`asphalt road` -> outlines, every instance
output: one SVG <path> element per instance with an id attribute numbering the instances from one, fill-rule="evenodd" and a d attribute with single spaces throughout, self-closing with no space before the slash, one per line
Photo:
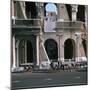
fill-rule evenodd
<path id="1" fill-rule="evenodd" d="M 48 87 L 55 87 L 62 86 L 77 85 L 86 85 L 87 83 L 87 72 L 74 72 L 76 71 L 72 72 L 68 72 L 67 71 L 63 72 L 59 72 L 47 73 L 33 73 L 29 72 L 19 73 L 14 73 L 12 74 L 11 85 L 13 90 L 18 89 L 26 89 L 33 88 Z"/>

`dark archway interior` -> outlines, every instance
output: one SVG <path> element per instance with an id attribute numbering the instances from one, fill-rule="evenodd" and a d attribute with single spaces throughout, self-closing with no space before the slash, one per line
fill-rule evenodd
<path id="1" fill-rule="evenodd" d="M 53 39 L 49 39 L 47 40 L 46 40 L 45 44 L 45 48 L 48 55 L 49 59 L 56 60 L 58 60 L 58 49 L 57 44 Z"/>
<path id="2" fill-rule="evenodd" d="M 19 48 L 19 60 L 20 64 L 23 63 L 25 63 L 25 40 L 21 40 L 23 41 L 20 41 Z"/>
<path id="3" fill-rule="evenodd" d="M 82 21 L 85 22 L 85 6 L 84 5 L 80 5 L 78 6 L 77 19 L 78 21 Z"/>
<path id="4" fill-rule="evenodd" d="M 70 20 L 72 20 L 72 9 L 71 5 L 67 4 L 66 3 L 66 7 Z"/>
<path id="5" fill-rule="evenodd" d="M 71 39 L 67 39 L 64 44 L 64 55 L 65 59 L 72 59 L 73 58 L 75 53 L 73 52 L 75 52 L 75 48 L 74 45 L 75 45 L 73 40 Z"/>
<path id="6" fill-rule="evenodd" d="M 19 44 L 19 60 L 20 60 L 20 64 L 22 64 L 22 63 L 32 63 L 33 62 L 33 47 L 32 47 L 32 43 L 29 41 L 28 40 L 23 40 L 20 42 L 20 44 Z M 26 60 L 26 59 L 28 59 Z M 25 61 L 26 61 L 26 62 Z"/>
<path id="7" fill-rule="evenodd" d="M 44 3 L 44 16 L 46 16 L 46 12 L 45 8 L 47 4 L 48 3 Z"/>
<path id="8" fill-rule="evenodd" d="M 26 9 L 25 7 L 26 11 L 25 9 L 27 17 L 28 18 L 36 18 L 37 14 L 37 9 L 35 3 L 36 2 L 25 2 Z"/>
<path id="9" fill-rule="evenodd" d="M 33 61 L 33 50 L 32 43 L 29 41 L 27 41 L 27 63 L 32 63 Z"/>
<path id="10" fill-rule="evenodd" d="M 87 40 L 83 39 L 82 42 L 85 54 L 87 57 L 87 50 L 86 41 Z"/>

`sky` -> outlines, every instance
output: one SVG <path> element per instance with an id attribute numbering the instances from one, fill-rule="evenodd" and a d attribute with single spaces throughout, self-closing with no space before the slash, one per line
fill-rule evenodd
<path id="1" fill-rule="evenodd" d="M 56 12 L 57 14 L 57 9 L 56 5 L 52 3 L 48 3 L 45 8 L 46 8 L 47 13 L 49 11 Z"/>

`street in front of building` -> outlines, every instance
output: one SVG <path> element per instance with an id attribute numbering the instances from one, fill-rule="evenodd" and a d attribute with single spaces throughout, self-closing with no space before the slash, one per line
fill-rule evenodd
<path id="1" fill-rule="evenodd" d="M 80 72 L 75 71 L 69 72 L 71 71 L 56 71 L 54 72 L 48 72 L 50 73 L 45 72 L 47 73 L 43 72 L 44 73 L 36 72 L 26 72 L 16 73 L 12 73 L 12 88 L 13 90 L 18 89 L 23 89 L 38 88 L 52 87 L 63 86 L 78 85 L 87 85 L 87 72 L 83 71 L 78 71 Z"/>

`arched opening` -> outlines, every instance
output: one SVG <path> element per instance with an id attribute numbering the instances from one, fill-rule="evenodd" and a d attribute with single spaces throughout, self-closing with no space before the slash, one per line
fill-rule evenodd
<path id="1" fill-rule="evenodd" d="M 70 20 L 72 20 L 72 9 L 71 5 L 67 4 L 66 3 L 66 7 Z"/>
<path id="2" fill-rule="evenodd" d="M 33 61 L 33 49 L 32 45 L 30 41 L 27 41 L 27 63 L 32 63 Z"/>
<path id="3" fill-rule="evenodd" d="M 57 16 L 57 4 L 53 3 L 45 3 L 44 6 L 44 15 L 46 16 L 48 12 L 52 12 L 56 14 Z"/>
<path id="4" fill-rule="evenodd" d="M 21 40 L 19 44 L 19 64 L 25 63 L 25 40 Z"/>
<path id="5" fill-rule="evenodd" d="M 28 63 L 33 63 L 33 50 L 32 43 L 28 40 L 21 40 L 19 44 L 19 64 Z"/>
<path id="6" fill-rule="evenodd" d="M 25 2 L 25 5 L 26 9 L 25 7 L 26 11 L 25 9 L 27 17 L 28 18 L 36 18 L 37 14 L 37 11 L 35 2 Z"/>
<path id="7" fill-rule="evenodd" d="M 83 5 L 79 5 L 78 8 L 77 16 L 77 20 L 80 21 L 85 22 L 85 6 Z"/>
<path id="8" fill-rule="evenodd" d="M 50 3 L 45 3 L 44 6 L 45 19 L 44 22 L 44 31 L 47 32 L 57 32 L 55 30 L 57 17 L 57 6 L 56 5 L 58 4 Z"/>
<path id="9" fill-rule="evenodd" d="M 64 44 L 64 57 L 67 61 L 67 59 L 75 60 L 75 43 L 73 39 L 67 39 Z"/>
<path id="10" fill-rule="evenodd" d="M 57 61 L 58 59 L 58 47 L 56 41 L 52 39 L 48 39 L 47 41 L 46 39 L 44 46 L 45 44 L 45 48 L 47 53 L 50 60 L 54 60 Z"/>
<path id="11" fill-rule="evenodd" d="M 82 42 L 84 50 L 86 56 L 87 58 L 87 49 L 86 40 L 84 39 L 82 39 Z"/>

